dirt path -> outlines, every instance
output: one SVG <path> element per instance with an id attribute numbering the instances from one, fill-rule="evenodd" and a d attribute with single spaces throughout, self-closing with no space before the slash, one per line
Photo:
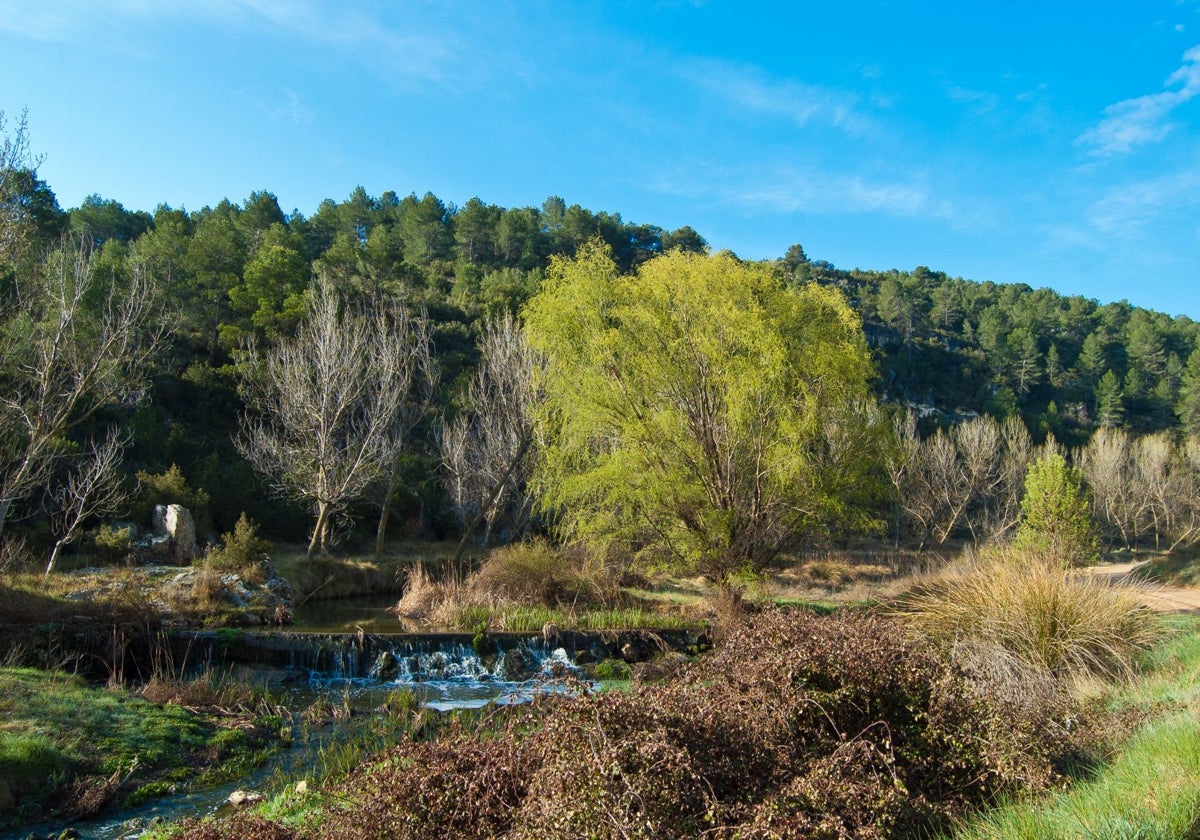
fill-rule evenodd
<path id="1" fill-rule="evenodd" d="M 1200 589 L 1183 587 L 1154 583 L 1143 583 L 1140 588 L 1144 602 L 1153 609 L 1163 612 L 1200 612 Z M 1104 563 L 1089 568 L 1089 573 L 1098 577 L 1102 577 L 1112 583 L 1136 580 L 1135 572 L 1149 561 L 1120 563 Z"/>

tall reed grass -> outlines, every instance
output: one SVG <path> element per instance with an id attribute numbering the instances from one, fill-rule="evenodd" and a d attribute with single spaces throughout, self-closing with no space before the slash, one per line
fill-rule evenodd
<path id="1" fill-rule="evenodd" d="M 1139 596 L 1136 584 L 1111 582 L 1074 572 L 1008 547 L 1000 547 L 977 557 L 964 559 L 918 587 L 898 602 L 897 611 L 915 633 L 932 637 L 948 645 L 993 646 L 1049 673 L 1058 680 L 1094 674 L 1117 678 L 1130 675 L 1140 656 L 1162 635 L 1162 624 Z"/>

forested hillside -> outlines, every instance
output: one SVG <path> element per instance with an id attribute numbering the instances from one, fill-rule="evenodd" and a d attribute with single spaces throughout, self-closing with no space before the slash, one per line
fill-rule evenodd
<path id="1" fill-rule="evenodd" d="M 10 145 L 5 159 L 3 279 L 7 304 L 5 378 L 16 381 L 16 366 L 36 364 L 16 351 L 31 327 L 21 319 L 31 277 L 72 270 L 92 281 L 79 303 L 94 321 L 141 283 L 153 284 L 155 315 L 137 327 L 148 336 L 159 323 L 167 330 L 151 337 L 145 380 L 134 375 L 104 397 L 69 406 L 70 417 L 53 434 L 78 450 L 115 421 L 127 436 L 123 471 L 190 494 L 210 535 L 230 530 L 244 511 L 273 538 L 306 539 L 313 521 L 300 502 L 277 498 L 234 445 L 247 395 L 239 367 L 251 345 L 258 354 L 294 338 L 316 276 L 361 307 L 400 306 L 410 314 L 426 313 L 432 350 L 431 406 L 416 415 L 395 469 L 393 534 L 448 535 L 461 527 L 450 511 L 436 431 L 467 407 L 485 321 L 504 313 L 516 314 L 541 283 L 553 255 L 571 255 L 596 237 L 606 243 L 619 270 L 627 273 L 663 251 L 707 252 L 707 242 L 689 226 L 670 231 L 550 197 L 539 207 L 502 208 L 474 198 L 458 208 L 431 194 L 369 196 L 360 186 L 342 201 L 325 200 L 312 216 L 284 211 L 267 191 L 193 211 L 161 206 L 151 215 L 94 195 L 73 210 L 61 210 L 49 185 L 39 180 L 28 153 Z M 921 267 L 908 271 L 840 270 L 793 247 L 769 265 L 787 284 L 836 286 L 860 315 L 880 373 L 874 385 L 884 404 L 915 408 L 922 434 L 976 413 L 1023 420 L 1036 444 L 1049 434 L 1069 446 L 1082 446 L 1102 425 L 1142 433 L 1169 431 L 1200 432 L 1200 356 L 1196 321 L 1014 284 L 977 283 Z M 47 539 L 37 481 L 13 488 L 3 501 L 36 541 Z M 361 539 L 375 523 L 357 515 Z M 117 513 L 132 517 L 136 502 Z"/>

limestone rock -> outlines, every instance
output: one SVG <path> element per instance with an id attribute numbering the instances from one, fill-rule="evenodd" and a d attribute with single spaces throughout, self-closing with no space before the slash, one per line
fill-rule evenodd
<path id="1" fill-rule="evenodd" d="M 176 504 L 155 506 L 153 524 L 156 536 L 165 537 L 170 541 L 172 561 L 180 565 L 191 564 L 196 555 L 196 534 L 194 521 L 187 508 Z"/>
<path id="2" fill-rule="evenodd" d="M 256 803 L 261 801 L 265 798 L 262 794 L 254 792 L 241 790 L 235 790 L 227 799 L 228 803 L 235 807 L 240 807 Z"/>

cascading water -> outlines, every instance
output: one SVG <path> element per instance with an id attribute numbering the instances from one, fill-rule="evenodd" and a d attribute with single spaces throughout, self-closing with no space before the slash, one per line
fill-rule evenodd
<path id="1" fill-rule="evenodd" d="M 568 691 L 563 678 L 582 678 L 581 672 L 565 648 L 547 645 L 539 639 L 527 639 L 501 650 L 481 654 L 472 645 L 431 641 L 375 641 L 369 665 L 362 656 L 333 656 L 328 659 L 336 666 L 328 671 L 309 670 L 306 688 L 324 693 L 342 693 L 356 706 L 378 705 L 389 692 L 402 688 L 413 690 L 422 706 L 439 711 L 481 707 L 489 703 L 507 704 L 526 701 L 539 693 Z"/>

